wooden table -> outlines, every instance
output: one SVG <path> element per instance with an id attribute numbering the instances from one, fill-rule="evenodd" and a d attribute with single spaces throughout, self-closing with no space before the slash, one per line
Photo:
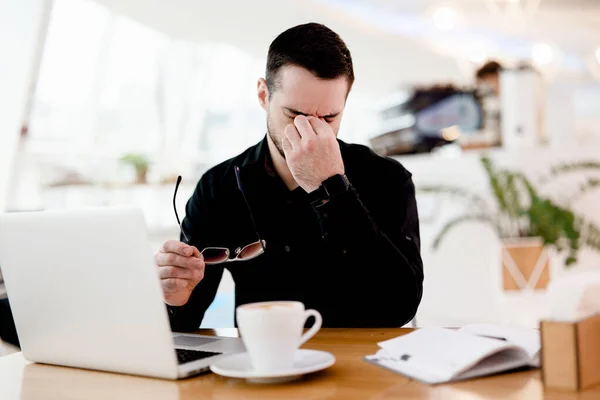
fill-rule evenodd
<path id="1" fill-rule="evenodd" d="M 527 371 L 444 385 L 430 386 L 419 383 L 362 361 L 360 357 L 377 351 L 377 342 L 409 332 L 409 329 L 324 329 L 304 347 L 329 351 L 337 357 L 337 363 L 327 370 L 305 377 L 297 382 L 275 385 L 250 384 L 241 380 L 224 378 L 211 373 L 177 382 L 35 364 L 27 362 L 20 353 L 0 358 L 0 400 L 75 399 L 154 399 L 167 400 L 190 399 L 249 400 L 258 399 L 368 399 L 372 400 L 389 399 L 464 399 L 468 400 L 489 399 L 545 399 L 549 400 L 568 399 L 595 400 L 600 398 L 600 387 L 583 393 L 545 392 L 541 383 L 539 371 Z M 237 336 L 235 329 L 204 331 L 199 333 L 227 336 Z"/>

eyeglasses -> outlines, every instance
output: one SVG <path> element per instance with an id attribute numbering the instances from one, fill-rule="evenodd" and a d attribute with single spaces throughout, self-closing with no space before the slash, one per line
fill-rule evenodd
<path id="1" fill-rule="evenodd" d="M 242 187 L 239 167 L 235 165 L 234 169 L 238 188 L 241 193 L 249 213 L 251 221 L 258 239 L 257 241 L 247 245 L 242 248 L 238 247 L 235 251 L 234 257 L 230 258 L 230 249 L 222 247 L 207 247 L 201 251 L 206 265 L 211 265 L 236 261 L 245 261 L 253 259 L 263 254 L 266 248 L 266 242 L 260 239 L 250 207 Z M 178 176 L 173 197 L 173 205 L 176 217 L 182 234 L 187 244 L 189 244 L 189 239 L 184 230 L 177 212 L 176 201 L 176 197 L 179 186 L 182 180 L 182 176 Z"/>

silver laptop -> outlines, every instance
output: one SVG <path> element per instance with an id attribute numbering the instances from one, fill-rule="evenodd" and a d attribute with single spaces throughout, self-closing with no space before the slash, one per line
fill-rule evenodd
<path id="1" fill-rule="evenodd" d="M 211 363 L 224 354 L 244 351 L 241 339 L 172 333 L 157 271 L 154 265 L 144 217 L 139 208 L 113 208 L 0 214 L 0 262 L 24 358 L 34 362 L 170 379 L 185 378 L 208 370 Z"/>

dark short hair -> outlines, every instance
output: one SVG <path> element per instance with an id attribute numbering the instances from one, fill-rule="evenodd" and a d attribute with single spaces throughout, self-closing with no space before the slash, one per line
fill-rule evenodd
<path id="1" fill-rule="evenodd" d="M 495 75 L 499 75 L 503 68 L 499 62 L 495 61 L 490 61 L 486 63 L 476 71 L 476 78 L 479 79 L 483 78 L 487 76 Z"/>
<path id="2" fill-rule="evenodd" d="M 316 23 L 308 23 L 290 28 L 277 36 L 271 44 L 268 51 L 266 70 L 266 80 L 270 93 L 274 92 L 278 84 L 279 72 L 283 67 L 292 65 L 306 69 L 320 79 L 335 79 L 345 76 L 348 80 L 350 89 L 354 81 L 354 75 L 352 59 L 349 49 L 339 35 L 324 25 Z"/>

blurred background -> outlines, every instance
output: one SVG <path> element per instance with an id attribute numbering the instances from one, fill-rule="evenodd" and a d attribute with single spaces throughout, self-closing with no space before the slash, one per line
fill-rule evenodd
<path id="1" fill-rule="evenodd" d="M 527 229 L 499 233 L 483 214 L 473 214 L 473 197 L 489 203 L 492 217 L 513 217 L 531 228 L 533 213 L 542 210 L 542 218 L 559 221 L 557 208 L 534 209 L 532 199 L 513 209 L 502 203 L 502 192 L 512 193 L 514 183 L 509 173 L 498 173 L 505 185 L 495 186 L 480 157 L 488 155 L 496 167 L 527 176 L 540 194 L 567 213 L 600 224 L 599 197 L 592 189 L 600 180 L 600 93 L 600 1 L 588 0 L 225 0 L 7 0 L 0 4 L 0 212 L 124 205 L 143 207 L 154 252 L 164 240 L 178 237 L 178 228 L 170 203 L 177 174 L 184 176 L 179 199 L 180 213 L 203 171 L 259 142 L 266 132 L 265 116 L 256 99 L 256 80 L 263 75 L 268 44 L 285 28 L 311 21 L 324 23 L 340 34 L 351 50 L 355 65 L 356 83 L 349 98 L 340 133 L 341 140 L 368 145 L 378 153 L 398 159 L 413 173 L 418 195 L 425 273 L 425 293 L 416 324 L 454 326 L 481 320 L 533 325 L 548 304 L 547 287 L 562 276 L 598 268 L 598 242 L 584 229 L 576 261 L 565 266 L 568 256 L 552 247 L 553 232 Z M 227 274 L 202 326 L 233 327 L 233 283 Z M 451 221 L 453 225 L 438 246 L 436 239 Z M 526 243 L 542 238 L 543 245 Z"/>

